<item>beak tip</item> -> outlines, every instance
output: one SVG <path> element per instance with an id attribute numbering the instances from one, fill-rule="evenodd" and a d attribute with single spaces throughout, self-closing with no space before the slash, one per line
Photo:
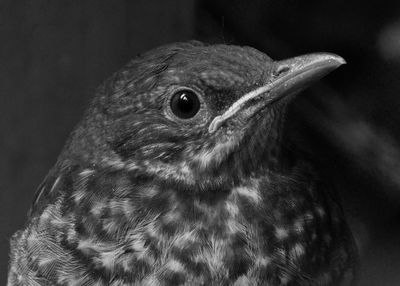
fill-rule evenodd
<path id="1" fill-rule="evenodd" d="M 342 57 L 338 55 L 331 53 L 314 53 L 316 54 L 311 54 L 303 56 L 304 57 L 300 56 L 300 58 L 304 60 L 301 65 L 303 69 L 305 65 L 309 67 L 308 68 L 321 72 L 320 74 L 326 75 L 328 73 L 347 63 L 345 59 Z"/>
<path id="2" fill-rule="evenodd" d="M 333 66 L 334 66 L 338 67 L 342 65 L 347 64 L 346 60 L 342 57 L 338 55 L 330 53 L 327 53 L 322 55 L 326 58 L 326 62 L 331 62 Z"/>
<path id="3" fill-rule="evenodd" d="M 338 66 L 345 64 L 347 64 L 346 60 L 343 58 L 337 55 L 333 55 L 335 61 L 337 62 Z"/>

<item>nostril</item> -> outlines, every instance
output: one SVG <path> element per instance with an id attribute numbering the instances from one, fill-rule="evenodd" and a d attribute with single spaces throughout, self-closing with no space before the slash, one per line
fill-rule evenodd
<path id="1" fill-rule="evenodd" d="M 283 74 L 288 72 L 290 69 L 291 68 L 287 65 L 282 65 L 280 66 L 275 70 L 274 75 L 275 76 L 277 77 Z"/>

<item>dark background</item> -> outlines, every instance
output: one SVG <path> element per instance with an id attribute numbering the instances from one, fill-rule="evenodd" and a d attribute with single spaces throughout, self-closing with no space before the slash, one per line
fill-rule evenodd
<path id="1" fill-rule="evenodd" d="M 7 268 L 9 236 L 22 226 L 36 187 L 53 164 L 69 133 L 78 121 L 96 86 L 138 53 L 164 43 L 193 39 L 253 46 L 277 59 L 315 51 L 330 51 L 342 56 L 349 62 L 312 89 L 298 97 L 291 106 L 288 116 L 287 132 L 295 141 L 311 150 L 316 164 L 325 180 L 340 192 L 360 250 L 361 262 L 359 273 L 359 285 L 400 285 L 400 124 L 400 1 L 358 1 L 230 0 L 179 0 L 169 1 L 155 0 L 117 1 L 97 0 L 90 1 L 0 0 L 0 257 L 0 285 L 5 285 Z"/>

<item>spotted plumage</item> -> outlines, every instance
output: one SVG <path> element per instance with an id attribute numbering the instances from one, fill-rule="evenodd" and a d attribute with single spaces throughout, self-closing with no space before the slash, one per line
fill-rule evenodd
<path id="1" fill-rule="evenodd" d="M 99 89 L 83 120 L 72 134 L 56 164 L 39 188 L 25 228 L 17 232 L 11 240 L 11 260 L 7 285 L 144 285 L 148 286 L 177 285 L 335 285 L 351 283 L 354 269 L 355 249 L 336 195 L 322 184 L 309 165 L 298 160 L 287 164 L 281 151 L 284 111 L 293 94 L 341 64 L 340 57 L 327 54 L 317 54 L 276 62 L 257 50 L 247 47 L 202 44 L 198 41 L 161 47 L 136 58 L 105 82 Z"/>

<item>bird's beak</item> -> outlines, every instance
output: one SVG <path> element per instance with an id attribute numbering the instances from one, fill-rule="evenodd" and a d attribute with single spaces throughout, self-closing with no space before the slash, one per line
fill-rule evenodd
<path id="1" fill-rule="evenodd" d="M 318 53 L 312 54 L 304 55 L 280 61 L 274 62 L 274 69 L 271 76 L 272 80 L 265 85 L 251 91 L 242 96 L 227 109 L 223 114 L 216 116 L 209 126 L 209 132 L 213 133 L 228 119 L 240 113 L 245 117 L 250 117 L 268 105 L 284 97 L 298 93 L 314 82 L 320 79 L 343 64 L 345 64 L 345 60 L 340 56 L 328 53 Z"/>

